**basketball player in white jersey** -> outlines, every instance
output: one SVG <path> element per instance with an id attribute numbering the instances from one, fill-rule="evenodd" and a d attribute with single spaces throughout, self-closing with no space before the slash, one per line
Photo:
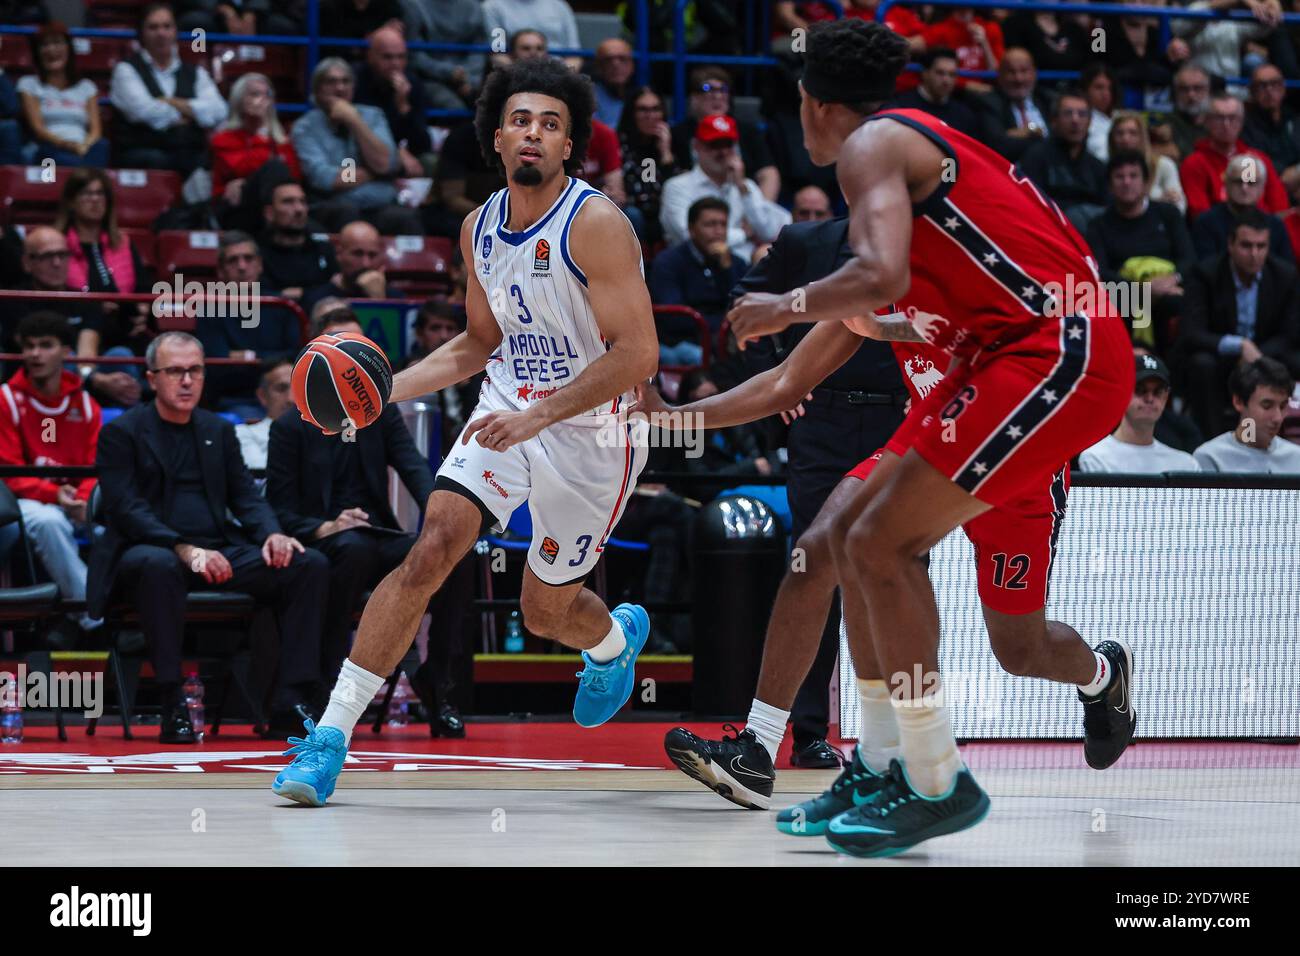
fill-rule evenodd
<path id="1" fill-rule="evenodd" d="M 307 737 L 290 739 L 295 760 L 275 778 L 274 792 L 304 804 L 321 807 L 332 793 L 356 722 L 408 648 L 431 596 L 486 528 L 503 528 L 514 510 L 528 501 L 534 530 L 520 596 L 525 626 L 532 632 L 581 651 L 584 664 L 573 710 L 576 722 L 592 728 L 610 719 L 626 702 L 634 685 L 634 663 L 650 631 L 645 609 L 624 603 L 612 612 L 582 582 L 595 566 L 645 464 L 644 425 L 625 418 L 635 385 L 657 372 L 658 345 L 637 239 L 626 216 L 600 192 L 565 173 L 579 168 L 591 133 L 594 95 L 590 81 L 552 60 L 527 60 L 488 77 L 474 119 L 483 154 L 502 163 L 509 184 L 466 218 L 459 238 L 464 261 L 473 266 L 467 286 L 467 330 L 395 378 L 390 402 L 435 392 L 487 370 L 478 406 L 438 474 L 420 535 L 406 560 L 375 588 L 320 724 L 306 723 Z"/>

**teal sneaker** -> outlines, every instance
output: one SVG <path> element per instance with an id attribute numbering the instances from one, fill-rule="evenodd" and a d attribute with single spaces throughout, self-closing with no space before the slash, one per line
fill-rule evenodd
<path id="1" fill-rule="evenodd" d="M 826 831 L 826 839 L 836 851 L 857 857 L 885 857 L 899 854 L 926 840 L 970 828 L 982 821 L 989 811 L 990 801 L 966 767 L 962 767 L 948 792 L 934 798 L 914 791 L 901 760 L 894 759 L 882 788 L 868 803 L 835 817 Z"/>
<path id="2" fill-rule="evenodd" d="M 831 820 L 839 815 L 869 802 L 880 790 L 888 779 L 887 775 L 874 773 L 862 760 L 856 746 L 851 761 L 824 793 L 813 799 L 779 811 L 776 818 L 777 829 L 783 833 L 799 836 L 824 836 Z"/>
<path id="3" fill-rule="evenodd" d="M 294 760 L 277 775 L 272 789 L 278 795 L 309 806 L 322 807 L 333 793 L 347 753 L 347 745 L 342 731 L 333 727 L 318 728 L 309 718 L 305 723 L 307 738 L 290 737 L 287 742 L 294 746 L 284 752 L 285 756 L 294 755 Z"/>
<path id="4" fill-rule="evenodd" d="M 650 624 L 647 612 L 641 606 L 625 603 L 615 608 L 611 613 L 621 626 L 626 640 L 626 648 L 616 659 L 604 664 L 594 662 L 583 652 L 584 669 L 576 675 L 580 681 L 574 704 L 573 715 L 575 722 L 586 728 L 593 728 L 606 722 L 620 710 L 630 697 L 635 684 L 634 664 L 649 635 Z"/>

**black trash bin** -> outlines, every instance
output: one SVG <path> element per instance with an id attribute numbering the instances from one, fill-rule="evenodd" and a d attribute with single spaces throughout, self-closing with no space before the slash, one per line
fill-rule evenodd
<path id="1" fill-rule="evenodd" d="M 756 687 L 767 623 L 785 567 L 785 531 L 779 518 L 763 501 L 739 494 L 724 496 L 706 505 L 697 515 L 694 532 L 694 567 L 692 593 L 693 663 L 693 709 L 698 717 L 733 718 L 747 715 Z"/>

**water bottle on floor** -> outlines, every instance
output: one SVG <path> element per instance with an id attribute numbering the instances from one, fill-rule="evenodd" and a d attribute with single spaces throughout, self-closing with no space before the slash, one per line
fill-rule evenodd
<path id="1" fill-rule="evenodd" d="M 389 726 L 400 727 L 410 723 L 410 703 L 413 695 L 404 674 L 399 676 L 398 681 L 389 704 L 387 715 L 387 722 Z"/>
<path id="2" fill-rule="evenodd" d="M 8 681 L 0 692 L 0 743 L 9 744 L 23 743 L 23 713 L 18 701 L 18 692 L 16 684 Z"/>
<path id="3" fill-rule="evenodd" d="M 204 701 L 204 687 L 197 673 L 191 673 L 183 685 L 183 694 L 192 727 L 197 740 L 203 740 L 205 722 Z"/>
<path id="4" fill-rule="evenodd" d="M 524 649 L 524 638 L 521 617 L 519 611 L 513 611 L 507 623 L 504 647 L 506 653 L 522 653 Z"/>

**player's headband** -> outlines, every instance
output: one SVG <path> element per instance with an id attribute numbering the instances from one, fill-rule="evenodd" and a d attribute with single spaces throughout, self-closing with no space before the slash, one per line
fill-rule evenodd
<path id="1" fill-rule="evenodd" d="M 870 103 L 883 101 L 893 96 L 895 77 L 881 77 L 873 82 L 847 82 L 842 78 L 834 78 L 827 75 L 820 70 L 815 60 L 808 60 L 800 81 L 808 94 L 818 100 L 829 103 Z"/>

